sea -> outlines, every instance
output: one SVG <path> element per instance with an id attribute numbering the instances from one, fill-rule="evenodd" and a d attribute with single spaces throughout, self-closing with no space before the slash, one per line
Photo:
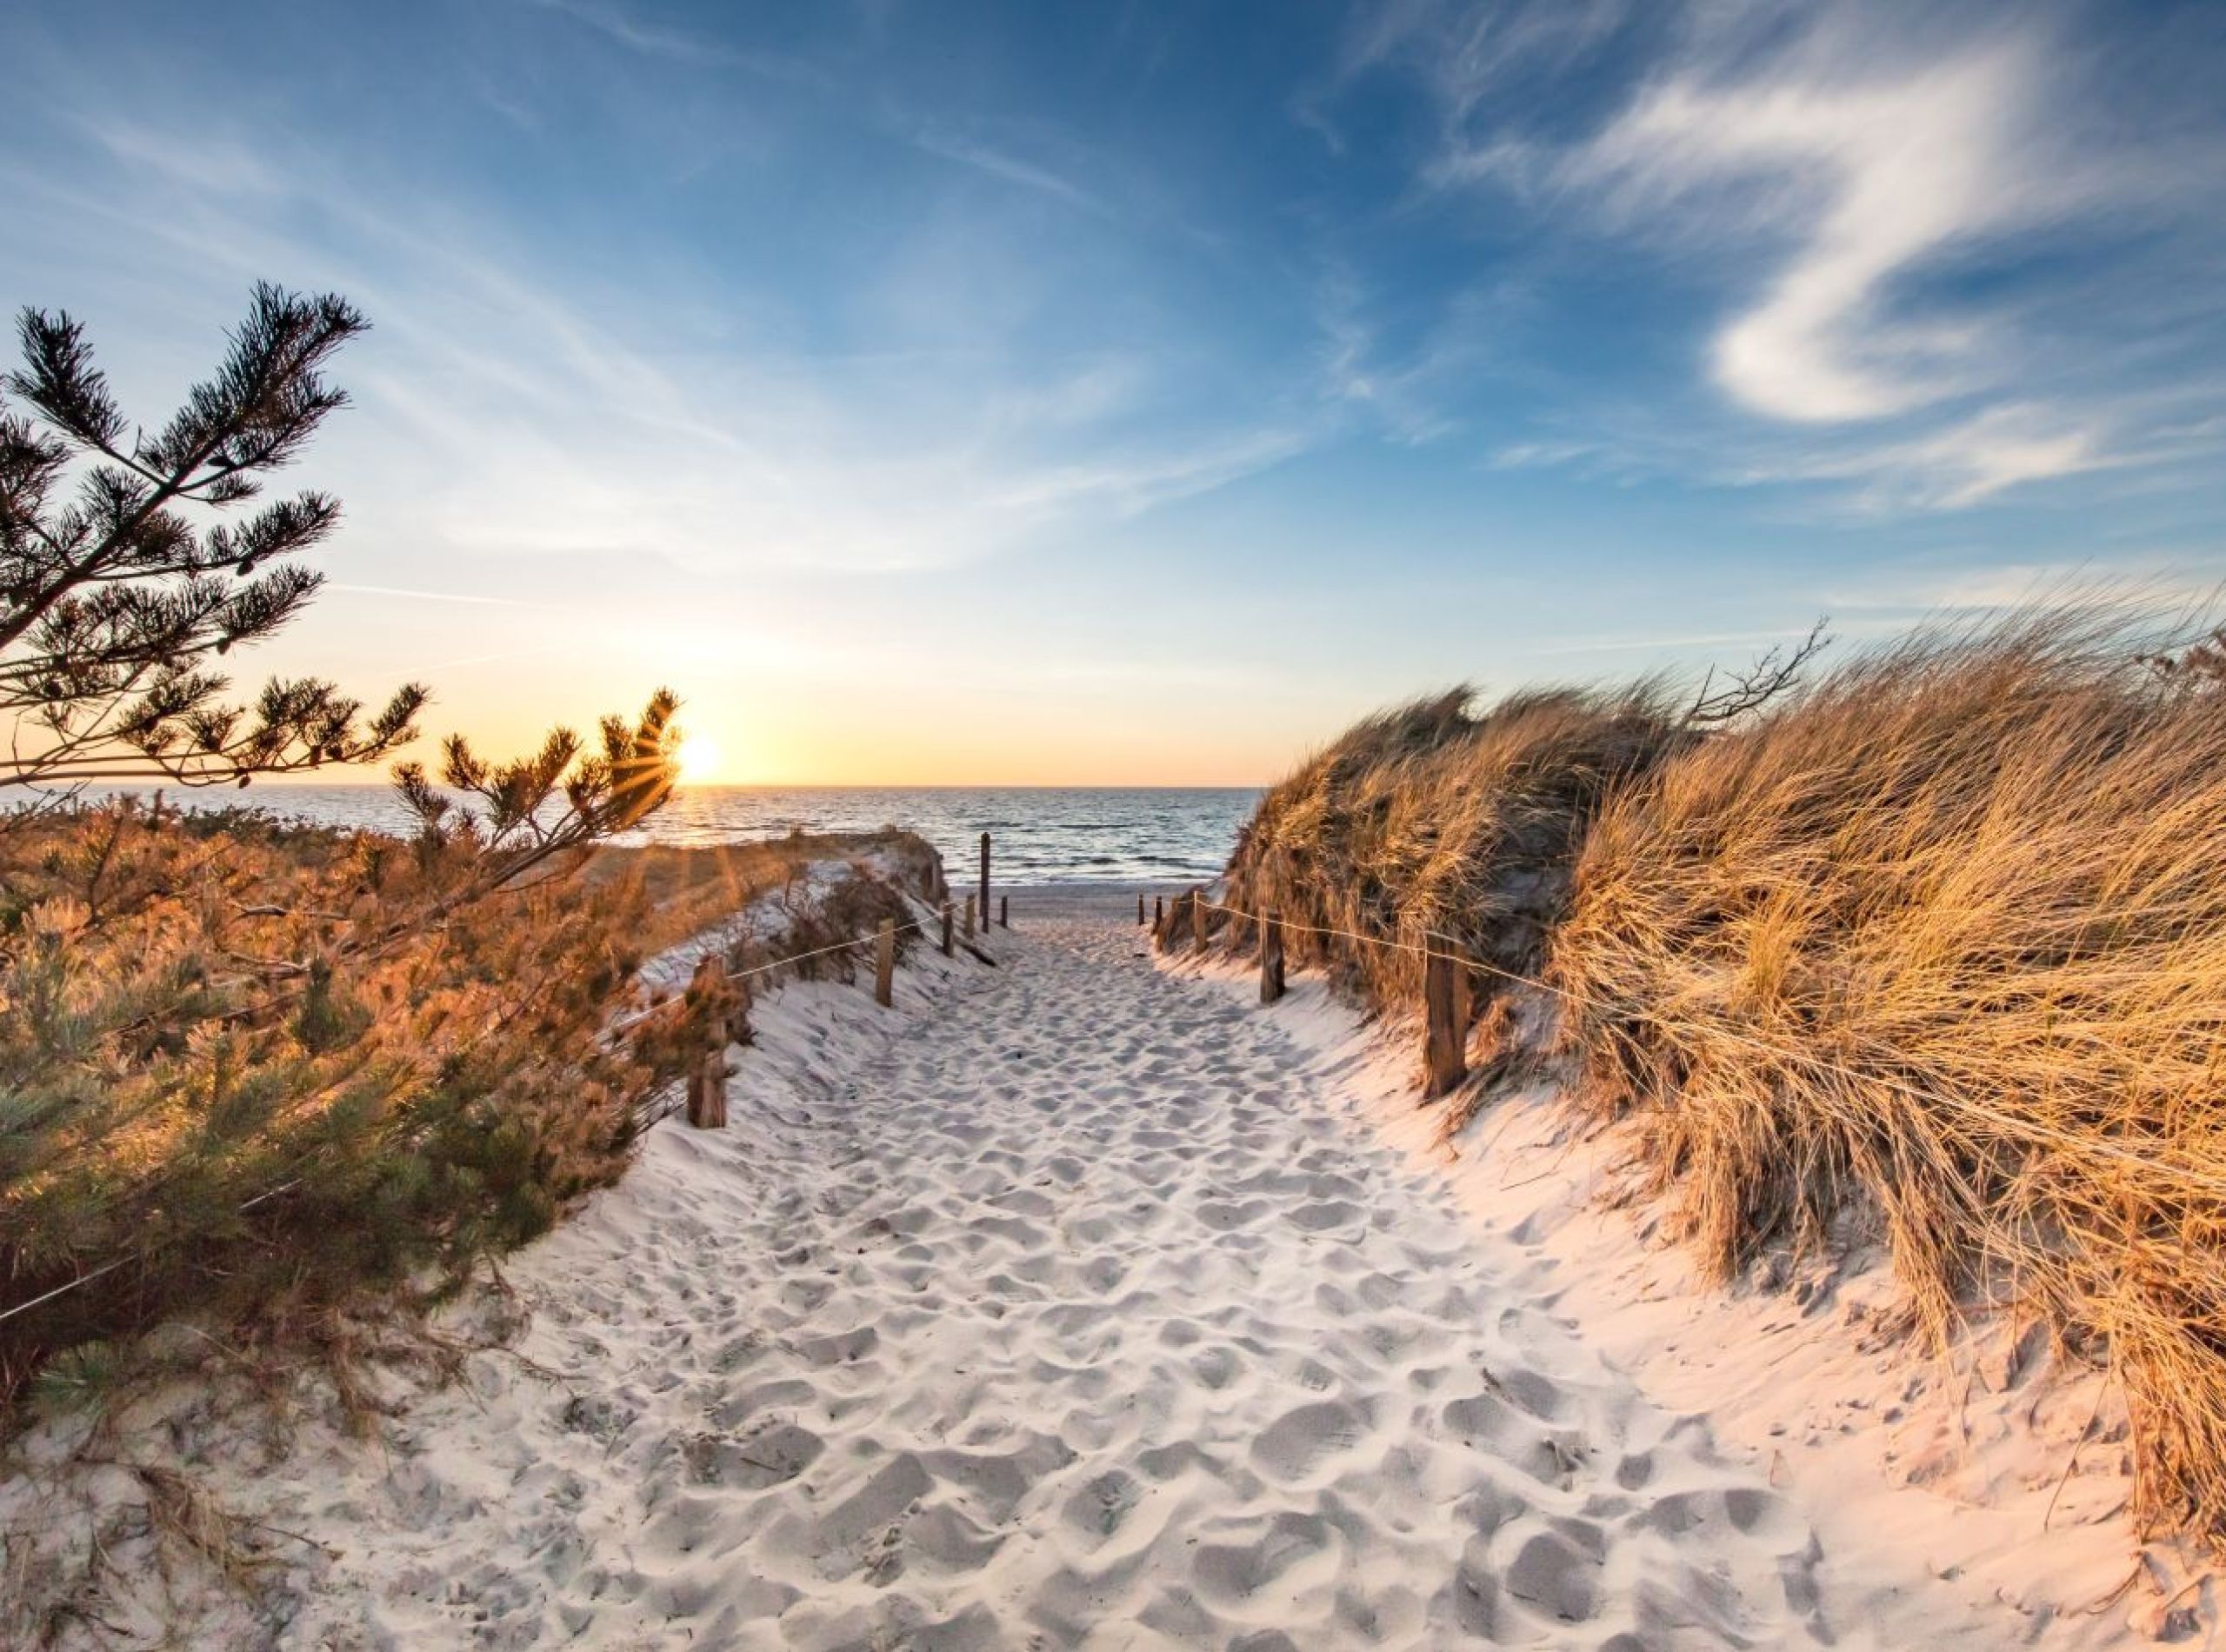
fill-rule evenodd
<path id="1" fill-rule="evenodd" d="M 1257 789 L 1151 788 L 779 788 L 745 786 L 685 786 L 642 829 L 617 842 L 699 846 L 779 836 L 798 828 L 807 832 L 863 831 L 894 824 L 920 834 L 941 850 L 954 883 L 971 878 L 981 832 L 991 834 L 996 880 L 1010 884 L 1174 884 L 1210 878 L 1224 867 L 1238 831 L 1262 795 Z M 321 824 L 408 832 L 412 823 L 390 788 L 379 785 L 275 785 L 254 793 L 189 794 L 185 804 L 253 803 L 273 815 Z"/>

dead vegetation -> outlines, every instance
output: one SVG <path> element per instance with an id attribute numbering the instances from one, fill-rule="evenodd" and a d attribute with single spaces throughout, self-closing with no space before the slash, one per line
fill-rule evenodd
<path id="1" fill-rule="evenodd" d="M 1720 1278 L 1772 1246 L 1820 1250 L 1866 1227 L 1883 1236 L 1921 1332 L 1939 1346 L 1972 1314 L 2003 1309 L 2045 1322 L 2067 1350 L 2104 1363 L 2123 1388 L 2136 1451 L 2136 1519 L 2144 1529 L 2226 1536 L 2226 1113 L 2217 1099 L 2226 1020 L 2226 697 L 2202 647 L 2171 646 L 2109 606 L 2023 615 L 1983 631 L 1934 631 L 1851 660 L 1805 691 L 1763 670 L 1770 692 L 1727 721 L 1681 716 L 1659 688 L 1520 696 L 1474 717 L 1460 695 L 1421 703 L 1363 724 L 1269 795 L 1229 869 L 1233 904 L 1384 940 L 1448 936 L 1476 960 L 1558 988 L 1516 1007 L 1562 1003 L 1558 1017 L 1511 1014 L 1502 978 L 1479 970 L 1474 996 L 1485 1081 L 1514 1059 L 1567 1062 L 1572 1107 L 1629 1130 L 1641 1184 Z M 1292 937 L 1374 1008 L 1410 1009 L 1419 990 L 1418 955 L 1343 940 Z"/>

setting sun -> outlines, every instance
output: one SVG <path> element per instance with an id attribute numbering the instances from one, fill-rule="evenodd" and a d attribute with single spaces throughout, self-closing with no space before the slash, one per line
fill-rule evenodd
<path id="1" fill-rule="evenodd" d="M 682 783 L 701 784 L 710 781 L 719 771 L 723 756 L 716 743 L 702 735 L 688 735 L 683 737 L 677 749 L 678 775 Z"/>

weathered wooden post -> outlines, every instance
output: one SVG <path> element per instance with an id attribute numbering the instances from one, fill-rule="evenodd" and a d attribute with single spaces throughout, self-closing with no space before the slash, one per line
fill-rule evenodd
<path id="1" fill-rule="evenodd" d="M 965 939 L 971 942 L 976 933 L 976 896 L 970 893 L 965 898 L 963 912 L 963 934 Z"/>
<path id="2" fill-rule="evenodd" d="M 991 836 L 988 831 L 981 834 L 980 844 L 979 908 L 983 929 L 986 932 L 990 926 L 990 893 Z"/>
<path id="3" fill-rule="evenodd" d="M 1146 911 L 1143 894 L 1140 890 L 1137 896 L 1137 922 L 1140 927 L 1146 923 Z"/>
<path id="4" fill-rule="evenodd" d="M 1209 922 L 1208 909 L 1202 891 L 1193 890 L 1190 899 L 1194 948 L 1201 954 L 1207 949 L 1209 939 Z"/>
<path id="5" fill-rule="evenodd" d="M 688 1079 L 686 1119 L 693 1129 L 722 1129 L 727 1125 L 725 1056 L 723 1049 L 707 1052 Z"/>
<path id="6" fill-rule="evenodd" d="M 1259 949 L 1261 1003 L 1267 1005 L 1277 1002 L 1285 993 L 1285 965 L 1283 943 L 1278 919 L 1271 910 L 1261 916 Z"/>
<path id="7" fill-rule="evenodd" d="M 708 1005 L 705 1029 L 708 1047 L 687 1076 L 686 1117 L 690 1127 L 710 1129 L 723 1129 L 727 1123 L 725 1049 L 731 1033 L 728 1016 L 719 1005 L 726 992 L 727 971 L 723 958 L 714 953 L 699 960 L 686 996 Z"/>
<path id="8" fill-rule="evenodd" d="M 1425 1096 L 1433 1098 L 1448 1094 L 1466 1078 L 1466 1041 L 1468 1014 L 1468 971 L 1460 959 L 1431 948 L 1426 955 L 1425 987 L 1426 1028 L 1425 1039 Z"/>
<path id="9" fill-rule="evenodd" d="M 893 973 L 895 959 L 895 924 L 892 919 L 883 919 L 879 923 L 876 938 L 876 1000 L 882 1007 L 890 1007 L 893 1003 Z"/>
<path id="10" fill-rule="evenodd" d="M 1164 896 L 1155 896 L 1153 910 L 1152 927 L 1156 933 L 1164 927 Z"/>
<path id="11" fill-rule="evenodd" d="M 954 909 L 951 903 L 945 901 L 941 909 L 941 930 L 940 940 L 942 955 L 947 957 L 954 956 Z"/>
<path id="12" fill-rule="evenodd" d="M 998 896 L 998 928 L 1010 929 L 1009 903 L 1010 896 L 1002 894 Z"/>

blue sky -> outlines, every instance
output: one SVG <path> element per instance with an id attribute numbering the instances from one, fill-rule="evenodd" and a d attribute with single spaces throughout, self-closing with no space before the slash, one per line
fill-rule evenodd
<path id="1" fill-rule="evenodd" d="M 940 4 L 909 0 L 751 6 L 603 0 L 184 7 L 94 3 L 0 15 L 15 96 L 0 108 L 0 300 L 70 309 L 87 321 L 128 404 L 151 423 L 211 358 L 255 278 L 349 293 L 376 325 L 339 367 L 355 398 L 297 472 L 349 505 L 317 610 L 244 669 L 323 671 L 371 696 L 406 674 L 435 682 L 433 724 L 511 745 L 673 683 L 736 780 L 1258 782 L 1381 701 L 1466 678 L 1490 687 L 1741 659 L 1826 612 L 1849 642 L 2086 577 L 2201 590 L 2226 570 L 2226 7 L 1686 4 Z"/>

